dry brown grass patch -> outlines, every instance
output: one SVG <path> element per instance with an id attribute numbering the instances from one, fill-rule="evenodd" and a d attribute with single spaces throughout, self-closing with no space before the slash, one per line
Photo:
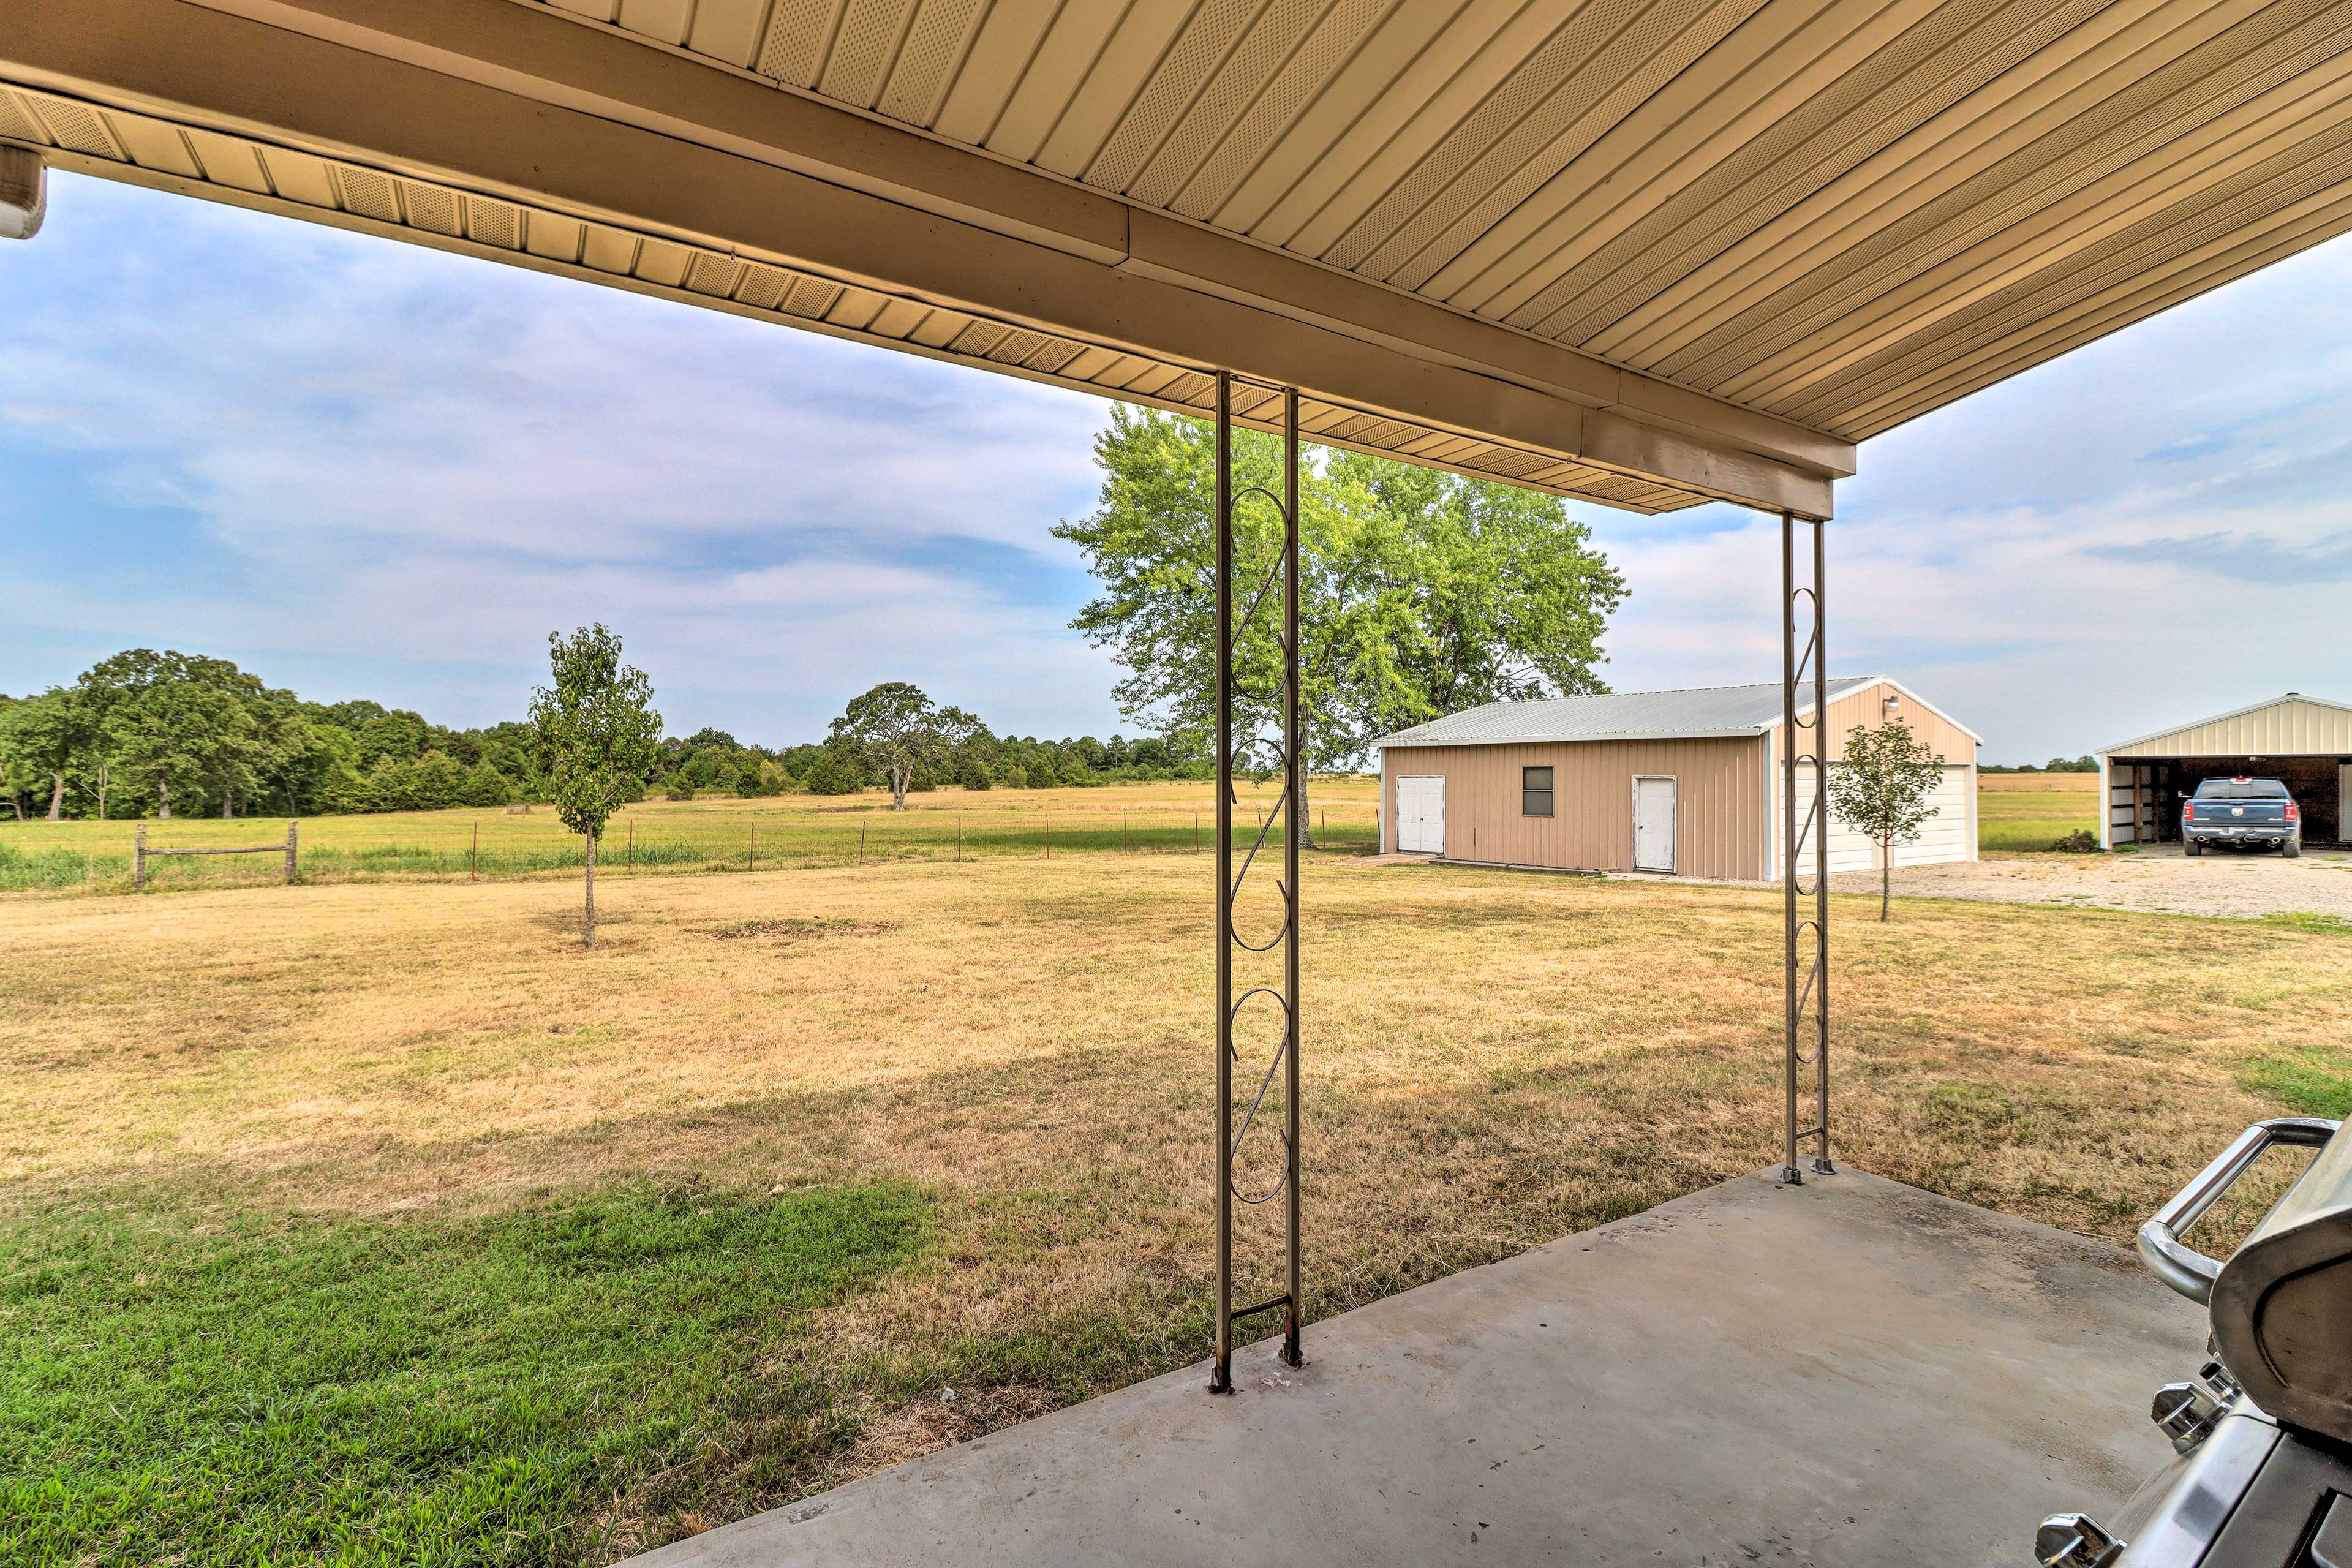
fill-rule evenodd
<path id="1" fill-rule="evenodd" d="M 617 940 L 592 963 L 558 956 L 547 925 L 570 917 L 576 889 L 549 883 L 304 888 L 0 907 L 14 995 L 0 1026 L 0 1166 L 13 1205 L 170 1202 L 196 1211 L 478 1212 L 535 1191 L 674 1179 L 744 1191 L 878 1179 L 931 1195 L 937 1244 L 859 1300 L 821 1314 L 817 1353 L 855 1388 L 895 1388 L 941 1345 L 1098 1328 L 1105 1383 L 1191 1360 L 1211 1256 L 1209 893 L 1202 862 L 1141 858 L 1044 863 L 919 864 L 632 881 L 612 893 Z M 1311 863 L 1306 885 L 1306 1154 L 1310 1311 L 1319 1315 L 1639 1209 L 1776 1159 L 1780 962 L 1778 897 L 1748 889 L 1404 868 L 1343 876 Z M 2116 1242 L 2239 1127 L 2279 1108 L 2245 1089 L 2249 1063 L 2332 1047 L 2352 1032 L 2352 945 L 2338 933 L 2092 910 L 1906 900 L 1885 927 L 1836 900 L 1836 1125 L 1840 1162 Z M 1012 1367 L 961 1407 L 875 1399 L 834 1480 L 1071 1397 Z M 1271 1281 L 1271 1237 L 1245 1227 L 1241 1289 Z"/>

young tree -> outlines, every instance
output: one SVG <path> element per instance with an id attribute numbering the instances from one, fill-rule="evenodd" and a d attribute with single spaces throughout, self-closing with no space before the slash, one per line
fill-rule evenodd
<path id="1" fill-rule="evenodd" d="M 622 640 L 598 622 L 567 638 L 550 633 L 552 688 L 534 688 L 530 710 L 540 764 L 552 802 L 566 827 L 583 836 L 585 873 L 583 946 L 595 946 L 593 889 L 596 843 L 611 814 L 628 799 L 639 797 L 643 783 L 656 763 L 663 723 L 653 708 L 650 681 L 643 672 L 621 662 Z"/>
<path id="2" fill-rule="evenodd" d="M 907 682 L 886 682 L 853 700 L 830 727 L 828 744 L 858 752 L 871 770 L 884 777 L 892 792 L 895 810 L 905 810 L 905 797 L 919 771 L 935 774 L 948 770 L 952 752 L 982 730 L 977 719 L 958 708 L 940 708 L 917 688 Z"/>
<path id="3" fill-rule="evenodd" d="M 1843 760 L 1828 769 L 1828 804 L 1834 816 L 1866 833 L 1879 848 L 1882 864 L 1882 923 L 1890 918 L 1892 855 L 1896 845 L 1916 841 L 1925 822 L 1940 811 L 1925 804 L 1942 778 L 1942 761 L 1906 724 L 1889 723 L 1880 727 L 1854 726 L 1845 738 Z"/>
<path id="4" fill-rule="evenodd" d="M 1305 766 L 1323 772 L 1354 765 L 1379 734 L 1486 701 L 1601 691 L 1600 636 L 1627 588 L 1557 497 L 1337 450 L 1301 464 L 1300 682 Z M 1095 513 L 1054 530 L 1081 550 L 1102 589 L 1072 624 L 1128 671 L 1114 691 L 1123 713 L 1180 743 L 1211 733 L 1214 716 L 1214 431 L 1196 419 L 1118 407 L 1095 443 L 1103 479 Z M 1252 500 L 1236 509 L 1234 569 L 1237 613 L 1278 559 L 1284 531 L 1276 509 Z M 1271 691 L 1281 675 L 1280 614 L 1269 602 L 1240 632 L 1234 662 L 1243 685 Z M 1236 433 L 1234 489 L 1281 490 L 1278 443 L 1263 434 Z M 1237 736 L 1274 724 L 1274 706 L 1238 700 Z M 1262 753 L 1238 760 L 1244 769 L 1272 762 Z"/>

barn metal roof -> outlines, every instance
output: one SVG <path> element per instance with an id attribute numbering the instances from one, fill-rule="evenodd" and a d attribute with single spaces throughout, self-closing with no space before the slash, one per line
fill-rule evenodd
<path id="1" fill-rule="evenodd" d="M 2352 754 L 2352 705 L 2289 691 L 2276 698 L 2102 748 L 2101 755 L 2149 756 L 2198 755 L 2235 756 Z"/>
<path id="2" fill-rule="evenodd" d="M 1309 437 L 1652 512 L 1721 498 L 1823 517 L 1861 440 L 2352 227 L 2352 3 L 2272 0 L 0 0 L 0 139 L 40 149 L 58 166 L 353 228 L 1148 404 L 1202 410 L 1215 368 L 1301 388 Z M 1244 418 L 1271 417 L 1270 395 L 1244 392 Z"/>
<path id="3" fill-rule="evenodd" d="M 1783 718 L 1783 693 L 1780 682 L 1633 693 L 1614 693 L 1486 704 L 1381 737 L 1371 743 L 1381 747 L 1634 740 L 1730 738 L 1761 735 L 1775 727 Z M 1833 679 L 1827 685 L 1832 702 L 1885 677 Z M 1799 711 L 1811 710 L 1808 700 Z"/>

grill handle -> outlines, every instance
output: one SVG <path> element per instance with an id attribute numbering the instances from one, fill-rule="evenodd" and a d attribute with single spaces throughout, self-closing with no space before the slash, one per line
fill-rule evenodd
<path id="1" fill-rule="evenodd" d="M 2222 1262 L 2187 1247 L 2179 1239 L 2249 1171 L 2261 1155 L 2273 1146 L 2324 1147 L 2341 1123 L 2318 1118 L 2285 1117 L 2256 1122 L 2241 1135 L 2137 1231 L 2137 1252 L 2154 1274 L 2175 1291 L 2200 1304 L 2209 1304 Z"/>

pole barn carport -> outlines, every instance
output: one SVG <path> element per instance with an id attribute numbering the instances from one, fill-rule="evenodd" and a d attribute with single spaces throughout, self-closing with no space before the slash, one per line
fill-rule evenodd
<path id="1" fill-rule="evenodd" d="M 2345 809 L 2352 795 L 2352 706 L 2290 692 L 2270 700 L 2110 746 L 2097 754 L 2106 803 L 2100 825 L 2102 847 L 2180 842 L 2179 799 L 2205 778 L 2249 775 L 2284 780 L 2301 809 L 2305 843 L 2341 843 L 2352 837 Z"/>
<path id="2" fill-rule="evenodd" d="M 1533 5 L 1378 0 L 1073 5 L 971 0 L 0 0 L 0 234 L 31 233 L 47 166 L 349 229 L 1192 414 L 1278 435 L 1294 481 L 1302 440 L 1349 447 L 1648 513 L 1727 500 L 1780 517 L 1785 835 L 1781 1182 L 1831 1173 L 1828 835 L 1796 802 L 1829 760 L 1816 715 L 1826 711 L 1826 526 L 1860 442 L 2352 227 L 2352 3 L 1701 0 Z M 1215 504 L 1220 784 L 1244 761 L 1269 762 L 1290 785 L 1242 861 L 1221 834 L 1212 1056 L 1216 1256 L 1211 1387 L 1232 1391 L 1235 1323 L 1278 1312 L 1286 1362 L 1300 1362 L 1302 1142 L 1296 490 L 1234 494 L 1223 460 Z M 1883 1426 L 1811 1420 L 1725 1473 L 1777 1484 L 1722 1502 L 1774 1549 L 1860 1512 L 1894 1533 L 1814 1562 L 1920 1560 L 1901 1522 L 1949 1498 L 1951 1427 L 2033 1482 L 2074 1432 L 2016 1438 L 2004 1413 L 1950 1414 L 1988 1385 L 1979 1362 L 1929 1385 L 1916 1373 L 1950 1319 L 1890 1321 L 1862 1349 L 1847 1293 L 1740 1299 L 1741 1268 L 1698 1257 L 1662 1300 L 1733 1303 L 1710 1342 L 1762 1335 L 1785 1368 L 1870 1364 L 1904 1387 L 1868 1411 Z M 1350 1512 L 1300 1506 L 1329 1442 L 1413 1432 L 1375 1413 L 1277 1446 L 1278 1506 L 1319 1561 L 1392 1555 L 1389 1491 Z M 1801 1284 L 1835 1286 L 1840 1255 L 1927 1245 L 1856 1181 L 1781 1195 L 1818 1249 Z M 1643 1488 L 1643 1539 L 1706 1528 L 1662 1460 L 1618 1475 Z M 1242 506 L 1273 508 L 1291 527 L 1271 570 L 1236 581 L 1232 522 Z M 1555 1418 L 1590 1407 L 1587 1387 L 1549 1384 L 1537 1413 L 1553 1455 L 1615 1448 Z M 1655 1385 L 1616 1387 L 1601 1409 L 1675 1421 L 1718 1416 Z M 1234 638 L 1282 626 L 1278 679 L 1236 677 Z M 1062 1541 L 1065 1561 L 1141 1560 L 1135 1526 Z M 1793 1383 L 1727 1427 L 1750 1442 L 1817 1393 Z M 1977 1494 L 1941 1516 L 1984 1543 Z M 1596 1346 L 1582 1373 L 1616 1376 L 1624 1346 Z M 1720 1405 L 1748 1385 L 1727 1370 L 1700 1384 Z M 1591 1487 L 1561 1477 L 1546 1506 L 1580 1506 Z M 1388 1338 L 1347 1361 L 1410 1359 Z M 1865 1471 L 1881 1477 L 1868 1502 L 1840 1487 Z M 2082 1405 L 2074 1378 L 2051 1421 Z"/>

